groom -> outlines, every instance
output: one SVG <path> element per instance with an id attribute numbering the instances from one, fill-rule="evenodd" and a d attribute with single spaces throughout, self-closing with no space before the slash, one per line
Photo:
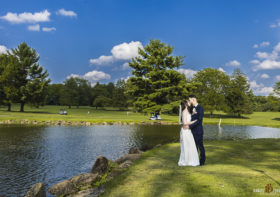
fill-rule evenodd
<path id="1" fill-rule="evenodd" d="M 190 125 L 189 124 L 189 129 L 191 129 L 195 142 L 197 147 L 200 151 L 200 164 L 201 166 L 204 165 L 206 159 L 205 155 L 205 151 L 203 143 L 203 127 L 202 125 L 203 121 L 203 117 L 204 113 L 203 109 L 198 103 L 195 95 L 190 95 L 189 97 L 189 101 L 196 111 L 197 112 L 192 115 L 192 122 L 193 120 L 197 120 L 196 122 Z"/>

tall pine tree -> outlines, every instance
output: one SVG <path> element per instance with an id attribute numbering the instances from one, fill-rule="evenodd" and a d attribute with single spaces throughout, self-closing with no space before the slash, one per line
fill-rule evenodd
<path id="1" fill-rule="evenodd" d="M 16 80 L 17 82 L 16 87 L 19 91 L 17 97 L 15 101 L 20 103 L 20 111 L 23 112 L 24 110 L 24 106 L 27 102 L 38 106 L 44 103 L 44 99 L 46 95 L 46 88 L 50 81 L 48 78 L 48 72 L 41 67 L 38 62 L 40 58 L 35 49 L 32 49 L 24 42 L 16 48 L 11 50 L 12 52 L 8 54 L 14 56 L 18 60 L 17 65 L 17 70 L 15 71 L 16 75 Z"/>
<path id="2" fill-rule="evenodd" d="M 253 111 L 253 103 L 251 99 L 253 94 L 245 74 L 242 73 L 240 69 L 235 69 L 234 72 L 231 77 L 231 80 L 227 89 L 226 96 L 226 100 L 228 107 L 228 112 L 232 113 L 241 117 L 241 114 L 251 114 Z"/>
<path id="3" fill-rule="evenodd" d="M 126 91 L 127 94 L 130 95 L 133 100 L 134 107 L 139 111 L 147 110 L 156 111 L 161 109 L 163 105 L 185 98 L 188 94 L 188 90 L 192 87 L 186 83 L 186 79 L 184 74 L 182 74 L 175 70 L 176 69 L 183 65 L 183 56 L 172 56 L 173 48 L 169 45 L 167 45 L 159 40 L 150 40 L 150 43 L 144 47 L 144 49 L 139 48 L 139 57 L 133 58 L 129 65 L 133 70 L 132 71 L 133 76 L 128 80 L 128 84 Z"/>

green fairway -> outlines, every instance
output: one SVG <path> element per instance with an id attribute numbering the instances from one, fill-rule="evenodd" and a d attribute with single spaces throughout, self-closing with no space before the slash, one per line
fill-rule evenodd
<path id="1" fill-rule="evenodd" d="M 207 158 L 205 166 L 191 167 L 179 167 L 177 164 L 179 158 L 180 148 L 179 143 L 167 144 L 159 148 L 155 148 L 146 152 L 124 173 L 105 185 L 106 191 L 103 196 L 108 197 L 128 197 L 173 196 L 211 196 L 215 197 L 220 196 L 258 196 L 262 195 L 269 196 L 280 196 L 280 139 L 260 139 L 258 140 L 222 141 L 206 141 L 205 144 Z M 270 183 L 274 192 L 266 193 L 264 188 Z"/>
<path id="2" fill-rule="evenodd" d="M 84 122 L 101 123 L 105 122 L 109 123 L 116 122 L 124 122 L 128 123 L 135 122 L 133 123 L 142 122 L 150 123 L 155 121 L 149 121 L 149 114 L 144 115 L 143 113 L 135 113 L 130 110 L 128 116 L 126 111 L 120 111 L 117 109 L 112 108 L 100 109 L 96 109 L 91 107 L 83 106 L 78 108 L 74 107 L 68 110 L 68 107 L 54 106 L 45 106 L 38 108 L 33 108 L 29 106 L 25 106 L 25 112 L 19 112 L 19 106 L 13 104 L 12 112 L 8 112 L 6 107 L 0 108 L 0 121 L 11 120 L 18 122 L 24 120 L 35 121 L 56 121 L 60 120 L 65 121 L 79 122 L 84 121 Z M 204 119 L 204 124 L 218 124 L 221 117 L 222 121 L 222 124 L 250 125 L 254 125 L 276 127 L 280 127 L 280 112 L 256 112 L 250 115 L 246 115 L 242 118 L 233 117 L 225 114 L 221 112 L 217 112 L 211 117 L 206 112 Z M 178 115 L 173 115 L 161 114 L 162 122 L 169 122 L 178 123 Z M 59 109 L 66 109 L 69 115 L 59 115 Z"/>

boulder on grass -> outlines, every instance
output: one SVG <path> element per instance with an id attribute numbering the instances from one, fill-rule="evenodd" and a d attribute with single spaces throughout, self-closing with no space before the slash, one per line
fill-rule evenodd
<path id="1" fill-rule="evenodd" d="M 138 154 L 127 154 L 121 157 L 115 161 L 116 163 L 120 164 L 128 160 L 133 162 L 134 161 L 140 157 L 142 155 Z"/>
<path id="2" fill-rule="evenodd" d="M 92 171 L 90 172 L 95 174 L 96 173 L 100 175 L 105 173 L 107 171 L 109 164 L 109 163 L 107 158 L 100 155 L 101 156 L 98 156 L 91 170 Z"/>
<path id="3" fill-rule="evenodd" d="M 51 194 L 58 196 L 71 194 L 77 192 L 78 190 L 74 185 L 73 183 L 68 180 L 64 180 L 66 181 L 63 181 L 54 185 L 50 188 L 49 188 L 48 192 Z"/>
<path id="4" fill-rule="evenodd" d="M 132 161 L 130 160 L 126 160 L 126 161 L 122 163 L 117 167 L 120 169 L 125 169 L 132 165 Z"/>
<path id="5" fill-rule="evenodd" d="M 158 148 L 162 146 L 161 144 L 158 144 L 154 147 L 157 148 Z"/>
<path id="6" fill-rule="evenodd" d="M 44 185 L 41 183 L 37 183 L 31 187 L 25 195 L 24 197 L 46 197 L 46 191 Z"/>
<path id="7" fill-rule="evenodd" d="M 143 152 L 141 151 L 136 147 L 132 147 L 131 149 L 130 147 L 129 154 L 140 154 Z"/>
<path id="8" fill-rule="evenodd" d="M 82 173 L 84 174 L 77 175 L 69 179 L 70 182 L 74 184 L 74 185 L 79 187 L 81 186 L 90 185 L 97 181 L 99 178 L 98 174 L 96 172 L 95 174 L 91 173 Z"/>
<path id="9" fill-rule="evenodd" d="M 101 194 L 105 192 L 105 187 L 102 185 L 96 188 L 91 189 L 93 188 L 91 188 L 84 190 L 78 192 L 78 193 L 71 195 L 69 196 L 72 197 L 97 197 L 101 195 Z"/>

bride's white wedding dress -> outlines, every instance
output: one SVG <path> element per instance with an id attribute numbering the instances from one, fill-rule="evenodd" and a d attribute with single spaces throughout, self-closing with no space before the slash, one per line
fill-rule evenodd
<path id="1" fill-rule="evenodd" d="M 200 165 L 199 160 L 199 158 L 193 135 L 190 129 L 186 129 L 186 131 L 182 126 L 180 133 L 180 137 L 181 151 L 180 158 L 178 164 L 180 166 L 198 166 Z M 182 119 L 185 124 L 186 120 L 187 122 L 191 122 L 191 115 L 187 113 L 183 112 L 182 115 Z"/>

